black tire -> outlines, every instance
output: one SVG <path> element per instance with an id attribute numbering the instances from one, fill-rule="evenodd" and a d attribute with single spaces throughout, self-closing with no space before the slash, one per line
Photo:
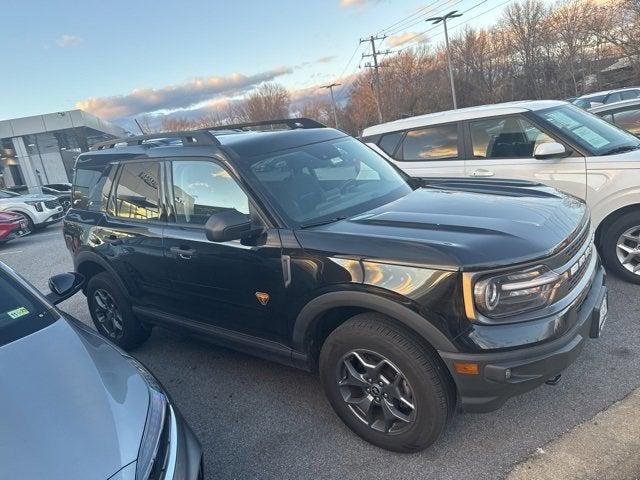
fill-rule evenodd
<path id="1" fill-rule="evenodd" d="M 420 451 L 431 445 L 439 438 L 455 408 L 455 394 L 449 377 L 428 347 L 416 339 L 416 335 L 382 315 L 375 313 L 364 313 L 353 317 L 333 331 L 322 346 L 319 362 L 320 378 L 326 395 L 334 410 L 350 429 L 367 441 L 384 449 L 406 453 Z M 388 362 L 384 375 L 378 378 L 386 388 L 391 385 L 385 377 L 400 373 L 406 381 L 405 393 L 411 392 L 410 398 L 413 409 L 404 409 L 404 415 L 413 421 L 401 421 L 387 430 L 383 406 L 392 403 L 397 407 L 401 403 L 392 398 L 386 401 L 378 388 L 374 395 L 372 387 L 365 391 L 359 386 L 340 386 L 338 382 L 349 383 L 342 372 L 347 372 L 345 359 L 357 368 L 359 362 L 353 353 L 375 360 L 377 354 L 385 359 L 379 363 Z M 364 397 L 373 397 L 373 409 L 368 421 L 361 417 L 362 409 L 355 411 L 345 398 L 345 389 L 347 398 L 358 405 Z M 371 371 L 367 369 L 360 380 L 371 381 Z M 376 429 L 369 424 L 378 425 Z"/>
<path id="2" fill-rule="evenodd" d="M 150 335 L 151 331 L 142 324 L 133 313 L 130 302 L 109 273 L 101 272 L 90 278 L 86 288 L 87 302 L 92 319 L 98 332 L 120 347 L 126 350 L 132 349 L 144 343 Z M 104 309 L 100 305 L 105 297 L 105 292 L 107 300 L 115 306 L 118 318 L 117 323 L 121 328 L 114 327 L 115 323 L 104 318 Z"/>
<path id="3" fill-rule="evenodd" d="M 640 254 L 634 256 L 632 260 L 624 265 L 618 255 L 618 243 L 624 233 L 632 229 L 634 230 L 635 234 L 640 234 L 640 211 L 636 210 L 623 215 L 611 224 L 603 233 L 600 251 L 604 263 L 608 270 L 625 280 L 633 283 L 640 284 Z M 638 242 L 631 240 L 626 241 L 627 248 L 640 248 L 640 237 Z M 634 273 L 626 268 L 628 266 L 632 267 L 637 266 L 638 270 Z"/>
<path id="4" fill-rule="evenodd" d="M 29 215 L 19 212 L 10 212 L 19 215 L 25 219 L 27 223 L 27 228 L 29 229 L 30 233 L 35 231 L 35 227 L 33 222 Z"/>

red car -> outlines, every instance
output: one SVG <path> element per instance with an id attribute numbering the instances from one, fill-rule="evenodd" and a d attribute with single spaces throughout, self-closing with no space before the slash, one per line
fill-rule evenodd
<path id="1" fill-rule="evenodd" d="M 7 212 L 0 212 L 0 245 L 14 238 L 25 235 L 29 232 L 27 222 L 21 215 Z"/>

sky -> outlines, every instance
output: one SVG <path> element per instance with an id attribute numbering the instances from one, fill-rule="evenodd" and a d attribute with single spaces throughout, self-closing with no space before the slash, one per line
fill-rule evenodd
<path id="1" fill-rule="evenodd" d="M 0 31 L 4 74 L 0 78 L 0 120 L 79 108 L 128 127 L 133 119 L 160 113 L 181 116 L 199 116 L 229 99 L 240 98 L 264 81 L 277 81 L 289 89 L 294 101 L 328 94 L 320 85 L 340 80 L 348 85 L 349 76 L 356 72 L 368 45 L 359 43 L 359 39 L 382 31 L 388 37 L 379 43 L 379 48 L 395 50 L 422 42 L 437 45 L 443 41 L 441 27 L 417 37 L 431 26 L 423 21 L 425 14 L 440 15 L 452 10 L 467 11 L 463 17 L 450 21 L 450 28 L 465 21 L 474 26 L 489 26 L 500 14 L 505 0 L 172 0 L 72 0 L 0 0 L 2 20 Z M 337 88 L 338 99 L 344 98 L 346 91 Z"/>

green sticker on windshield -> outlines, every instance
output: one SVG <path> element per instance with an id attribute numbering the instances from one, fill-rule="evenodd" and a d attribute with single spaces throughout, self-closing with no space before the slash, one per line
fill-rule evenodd
<path id="1" fill-rule="evenodd" d="M 12 319 L 16 319 L 18 318 L 29 314 L 29 311 L 24 307 L 20 307 L 18 308 L 7 312 L 7 313 Z"/>

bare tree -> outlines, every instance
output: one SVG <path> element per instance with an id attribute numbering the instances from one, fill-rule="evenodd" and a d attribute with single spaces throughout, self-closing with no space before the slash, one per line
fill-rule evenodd
<path id="1" fill-rule="evenodd" d="M 261 121 L 281 118 L 285 118 L 289 117 L 290 99 L 289 91 L 280 84 L 272 82 L 261 85 L 244 100 L 231 105 L 230 109 L 231 116 L 235 119 L 248 122 Z"/>

